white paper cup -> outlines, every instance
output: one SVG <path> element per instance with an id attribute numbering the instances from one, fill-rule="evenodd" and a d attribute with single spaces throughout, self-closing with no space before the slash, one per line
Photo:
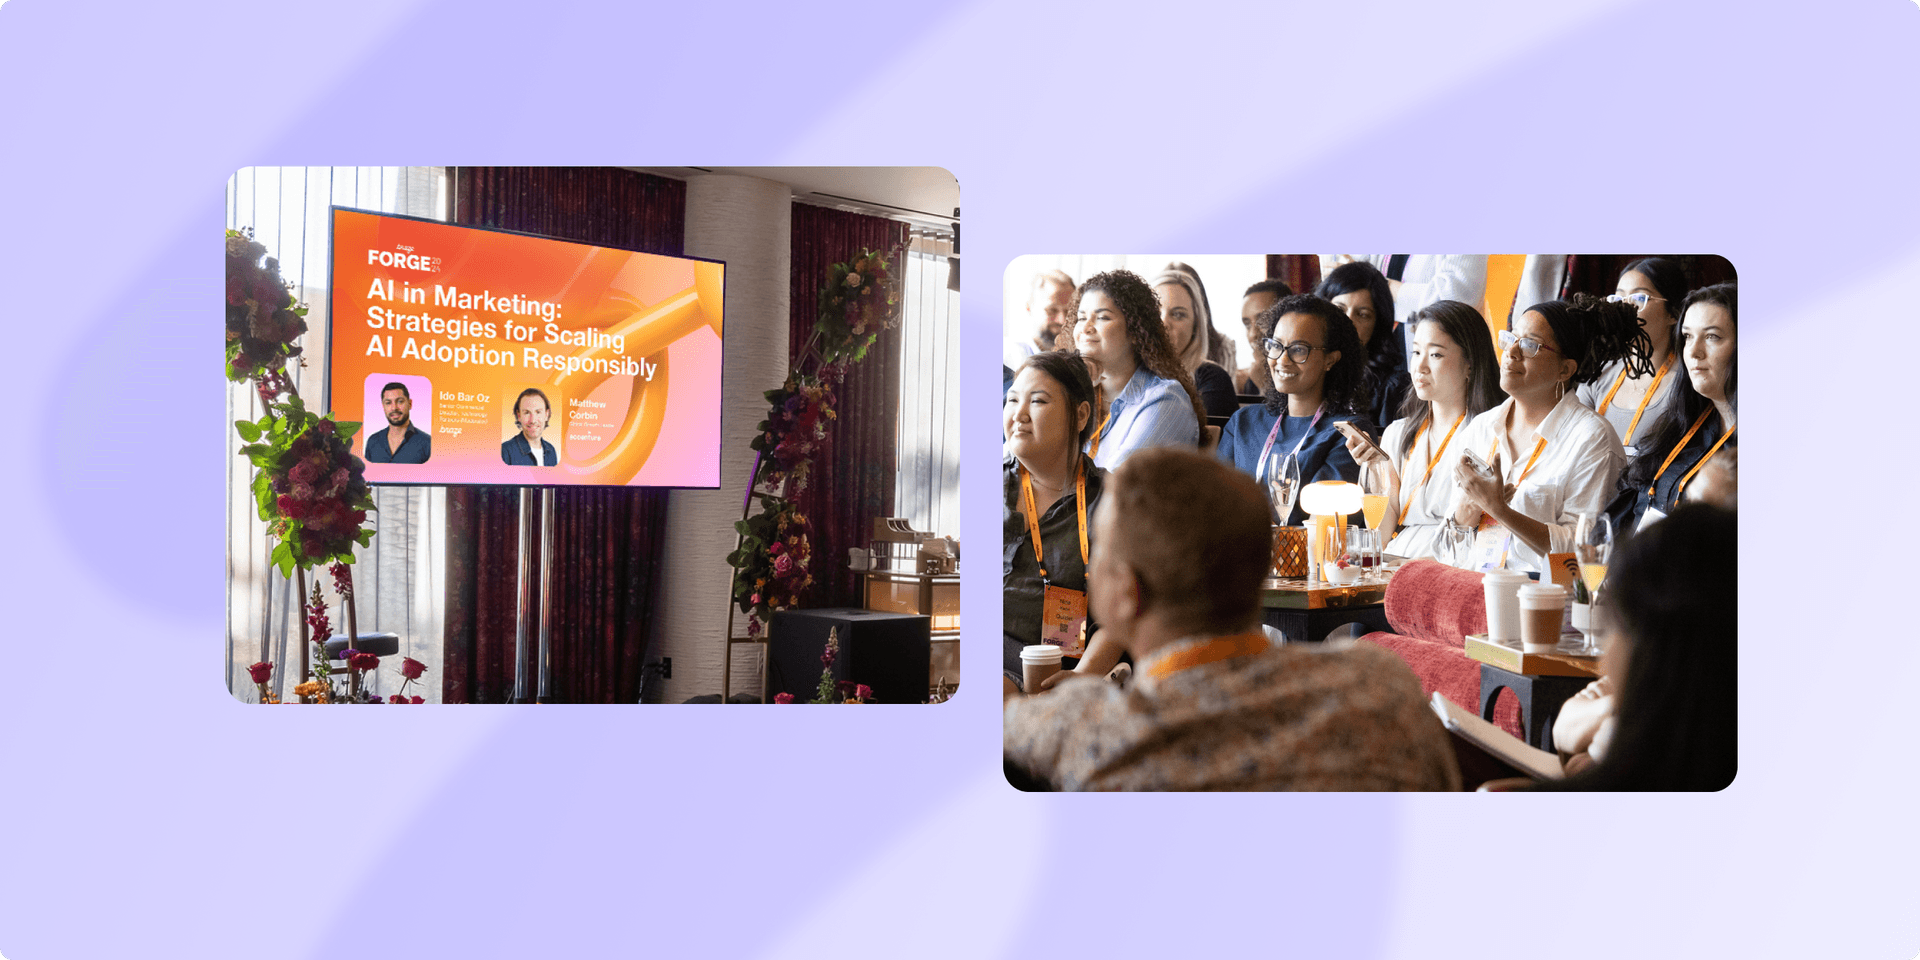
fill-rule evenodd
<path id="1" fill-rule="evenodd" d="M 1509 643 L 1521 640 L 1521 628 L 1517 592 L 1521 586 L 1532 582 L 1525 574 L 1502 570 L 1493 570 L 1483 574 L 1483 588 L 1485 593 L 1489 639 L 1495 642 Z"/>
<path id="2" fill-rule="evenodd" d="M 1023 677 L 1022 688 L 1025 693 L 1031 694 L 1040 692 L 1042 682 L 1062 669 L 1063 648 L 1050 644 L 1037 644 L 1023 647 L 1021 656 Z"/>

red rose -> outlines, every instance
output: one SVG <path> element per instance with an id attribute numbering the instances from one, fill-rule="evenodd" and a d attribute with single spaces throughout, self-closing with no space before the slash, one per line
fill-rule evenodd
<path id="1" fill-rule="evenodd" d="M 419 679 L 427 669 L 426 664 L 408 657 L 403 659 L 401 666 L 401 672 L 404 678 L 410 680 Z"/>
<path id="2" fill-rule="evenodd" d="M 291 472 L 291 478 L 295 483 L 312 485 L 317 478 L 319 472 L 310 459 L 302 459 L 294 467 Z"/>
<path id="3" fill-rule="evenodd" d="M 796 701 L 792 694 L 784 692 L 775 694 L 774 701 L 775 704 L 791 704 Z"/>
<path id="4" fill-rule="evenodd" d="M 350 669 L 364 671 L 376 669 L 380 661 L 377 655 L 355 651 L 347 657 Z"/>
<path id="5" fill-rule="evenodd" d="M 411 703 L 416 704 L 424 704 L 424 700 L 422 696 L 411 696 Z"/>
<path id="6" fill-rule="evenodd" d="M 873 692 L 870 686 L 863 684 L 858 684 L 855 689 L 855 697 L 864 701 L 873 698 Z"/>
<path id="7" fill-rule="evenodd" d="M 256 683 L 265 683 L 270 679 L 273 667 L 270 662 L 257 662 L 248 667 L 252 681 Z"/>
<path id="8" fill-rule="evenodd" d="M 314 429 L 317 432 L 324 435 L 331 435 L 335 429 L 335 425 L 333 421 L 324 419 L 315 424 Z"/>

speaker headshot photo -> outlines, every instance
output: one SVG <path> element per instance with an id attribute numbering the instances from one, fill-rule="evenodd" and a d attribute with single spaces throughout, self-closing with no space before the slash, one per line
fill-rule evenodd
<path id="1" fill-rule="evenodd" d="M 431 456 L 431 434 L 413 423 L 413 401 L 407 384 L 396 380 L 387 383 L 380 389 L 380 409 L 388 424 L 384 430 L 366 433 L 364 459 L 370 463 L 419 464 L 427 462 Z"/>
<path id="2" fill-rule="evenodd" d="M 551 404 L 543 390 L 530 387 L 520 392 L 513 405 L 512 414 L 519 431 L 502 444 L 501 455 L 504 464 L 520 466 L 557 466 L 558 456 L 555 446 L 542 437 L 551 419 Z"/>

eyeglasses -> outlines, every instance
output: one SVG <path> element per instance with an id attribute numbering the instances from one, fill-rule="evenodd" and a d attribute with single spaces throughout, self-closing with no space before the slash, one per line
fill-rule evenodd
<path id="1" fill-rule="evenodd" d="M 1315 350 L 1326 350 L 1326 347 L 1311 345 L 1304 342 L 1297 342 L 1290 344 L 1283 344 L 1273 338 L 1262 338 L 1261 345 L 1268 359 L 1278 359 L 1283 353 L 1297 363 L 1304 363 L 1308 361 Z"/>
<path id="2" fill-rule="evenodd" d="M 1547 349 L 1559 353 L 1557 349 L 1549 346 L 1532 337 L 1518 337 L 1509 330 L 1500 330 L 1498 336 L 1502 354 L 1511 349 L 1515 344 L 1519 345 L 1523 356 L 1530 359 L 1536 356 L 1541 349 Z"/>
<path id="3" fill-rule="evenodd" d="M 1643 292 L 1636 292 L 1624 295 L 1615 294 L 1605 297 L 1606 301 L 1611 303 L 1622 302 L 1631 302 L 1638 308 L 1644 308 L 1650 300 L 1659 300 L 1665 303 L 1665 298 L 1653 296 Z"/>

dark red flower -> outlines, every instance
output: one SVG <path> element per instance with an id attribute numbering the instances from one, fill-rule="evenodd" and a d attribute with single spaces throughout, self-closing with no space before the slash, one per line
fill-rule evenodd
<path id="1" fill-rule="evenodd" d="M 249 666 L 248 670 L 254 683 L 265 683 L 270 679 L 273 667 L 271 662 L 258 662 Z"/>
<path id="2" fill-rule="evenodd" d="M 794 696 L 790 693 L 782 692 L 775 695 L 774 700 L 774 704 L 791 704 L 795 702 Z"/>
<path id="3" fill-rule="evenodd" d="M 366 671 L 376 669 L 380 661 L 378 656 L 368 653 L 364 653 L 357 651 L 347 651 L 348 655 L 346 659 L 350 668 L 359 671 Z"/>
<path id="4" fill-rule="evenodd" d="M 855 690 L 855 696 L 859 699 L 864 701 L 869 700 L 873 697 L 873 692 L 870 686 L 863 684 L 857 684 Z"/>
<path id="5" fill-rule="evenodd" d="M 427 669 L 427 665 L 409 657 L 403 659 L 401 666 L 401 673 L 404 678 L 410 680 L 419 679 Z"/>
<path id="6" fill-rule="evenodd" d="M 424 704 L 424 700 L 422 696 L 411 696 L 411 703 L 416 704 Z"/>

